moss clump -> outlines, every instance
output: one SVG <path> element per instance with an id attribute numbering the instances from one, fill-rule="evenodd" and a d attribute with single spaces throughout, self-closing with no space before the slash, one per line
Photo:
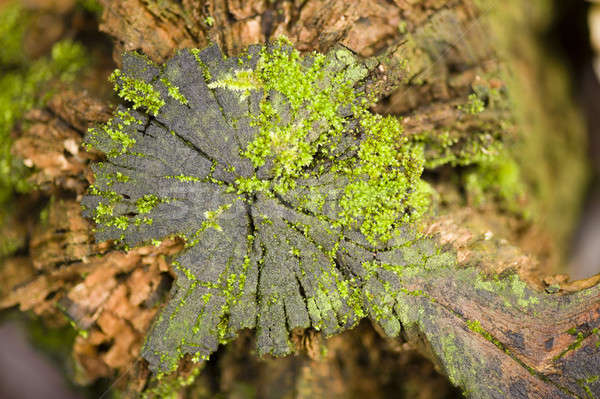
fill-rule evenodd
<path id="1" fill-rule="evenodd" d="M 161 373 L 152 377 L 149 383 L 149 387 L 144 391 L 141 397 L 145 399 L 150 398 L 154 398 L 175 399 L 179 397 L 181 391 L 192 384 L 202 369 L 201 367 L 195 367 L 185 376 L 168 376 Z"/>
<path id="2" fill-rule="evenodd" d="M 263 88 L 265 96 L 260 104 L 260 114 L 254 117 L 253 125 L 260 127 L 258 137 L 250 143 L 244 155 L 250 159 L 255 167 L 263 166 L 270 156 L 273 160 L 273 177 L 277 182 L 274 188 L 279 191 L 284 191 L 294 186 L 294 180 L 301 175 L 302 169 L 310 165 L 319 150 L 330 148 L 345 128 L 344 116 L 338 113 L 338 108 L 350 105 L 355 97 L 351 87 L 354 82 L 344 82 L 341 75 L 326 76 L 325 55 L 315 54 L 310 67 L 302 65 L 299 52 L 290 48 L 280 47 L 271 51 L 263 50 L 253 80 L 260 82 L 259 87 Z M 283 100 L 290 104 L 287 112 L 281 113 L 280 105 Z M 327 84 L 326 89 L 321 86 Z"/>
<path id="3" fill-rule="evenodd" d="M 155 195 L 151 194 L 147 194 L 137 200 L 136 202 L 138 213 L 141 214 L 149 213 L 161 200 Z"/>
<path id="4" fill-rule="evenodd" d="M 345 192 L 340 204 L 343 209 L 341 216 L 346 224 L 359 225 L 360 230 L 372 243 L 389 240 L 396 228 L 419 218 L 429 206 L 429 186 L 419 178 L 423 170 L 424 159 L 422 148 L 413 144 L 403 135 L 399 121 L 395 118 L 371 114 L 363 108 L 354 112 L 362 114 L 361 125 L 364 130 L 365 138 L 358 148 L 357 162 L 349 167 L 344 165 L 344 171 L 349 178 L 349 183 L 346 187 Z"/>
<path id="5" fill-rule="evenodd" d="M 161 108 L 165 103 L 158 92 L 153 88 L 151 84 L 139 79 L 123 74 L 118 68 L 110 75 L 110 80 L 114 85 L 115 90 L 120 97 L 132 103 L 132 109 L 136 110 L 140 108 L 144 108 L 150 113 L 156 116 Z M 171 95 L 175 94 L 175 98 L 181 101 L 182 96 L 177 96 L 178 92 L 171 86 Z"/>
<path id="6" fill-rule="evenodd" d="M 90 13 L 94 14 L 99 17 L 102 12 L 103 7 L 102 6 L 98 0 L 77 0 L 77 4 L 85 10 Z"/>
<path id="7" fill-rule="evenodd" d="M 356 151 L 356 157 L 333 164 L 332 171 L 348 181 L 339 203 L 342 209 L 335 223 L 359 228 L 371 243 L 389 240 L 395 227 L 418 219 L 429 206 L 428 186 L 420 178 L 423 171 L 424 159 L 422 147 L 411 142 L 404 134 L 399 120 L 393 117 L 384 117 L 372 114 L 368 109 L 372 102 L 354 90 L 355 83 L 366 77 L 368 70 L 366 65 L 357 64 L 350 51 L 340 48 L 328 55 L 314 54 L 308 66 L 297 51 L 286 46 L 287 42 L 282 40 L 279 47 L 269 51 L 263 49 L 255 72 L 244 71 L 244 80 L 251 83 L 243 86 L 244 91 L 262 89 L 265 93 L 260 105 L 260 114 L 254 118 L 253 124 L 259 127 L 259 134 L 243 153 L 257 168 L 263 166 L 269 158 L 272 162 L 272 189 L 280 194 L 296 187 L 296 179 L 310 176 L 310 166 L 318 162 L 334 161 L 349 132 L 361 139 L 349 151 Z M 282 110 L 277 95 L 283 95 L 289 107 Z M 266 182 L 254 179 L 255 186 L 262 191 Z M 349 124 L 357 121 L 358 125 L 351 128 Z"/>
<path id="8" fill-rule="evenodd" d="M 207 86 L 212 89 L 219 88 L 224 88 L 235 91 L 240 93 L 240 101 L 243 101 L 249 94 L 251 90 L 255 90 L 260 87 L 262 82 L 258 81 L 257 76 L 254 70 L 246 69 L 237 70 L 232 74 L 228 74 L 215 81 L 212 82 Z"/>
<path id="9" fill-rule="evenodd" d="M 7 65 L 18 65 L 23 64 L 26 60 L 26 56 L 23 50 L 23 39 L 28 23 L 28 15 L 17 1 L 13 1 L 3 5 L 0 9 L 0 39 L 2 46 L 0 53 L 0 64 L 4 66 Z"/>
<path id="10" fill-rule="evenodd" d="M 468 102 L 463 106 L 457 107 L 461 110 L 473 115 L 479 114 L 485 110 L 485 102 L 475 93 L 471 93 L 468 98 Z"/>

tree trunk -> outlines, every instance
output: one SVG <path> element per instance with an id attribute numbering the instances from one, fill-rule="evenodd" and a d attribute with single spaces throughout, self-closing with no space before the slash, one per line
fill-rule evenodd
<path id="1" fill-rule="evenodd" d="M 18 307 L 60 325 L 65 314 L 80 332 L 73 345 L 77 382 L 89 383 L 100 377 L 117 378 L 117 387 L 133 397 L 142 392 L 159 396 L 180 391 L 189 397 L 363 397 L 454 397 L 458 389 L 472 398 L 595 397 L 600 394 L 600 275 L 575 283 L 559 275 L 586 184 L 585 130 L 570 96 L 569 80 L 558 56 L 546 50 L 542 37 L 553 17 L 550 3 L 509 1 L 501 5 L 485 0 L 427 1 L 417 2 L 405 0 L 209 1 L 103 0 L 99 28 L 114 40 L 113 58 L 120 65 L 122 51 L 139 50 L 156 63 L 164 63 L 179 49 L 217 43 L 228 56 L 238 54 L 252 43 L 264 43 L 284 34 L 298 50 L 326 52 L 339 43 L 363 57 L 379 56 L 380 67 L 374 72 L 371 89 L 380 97 L 375 112 L 401 116 L 405 134 L 425 147 L 425 178 L 435 190 L 432 211 L 419 226 L 434 246 L 415 249 L 424 259 L 451 253 L 440 267 L 423 267 L 403 276 L 401 292 L 394 300 L 394 311 L 402 326 L 398 337 L 390 338 L 383 327 L 365 320 L 351 330 L 326 339 L 313 329 L 293 332 L 291 339 L 298 353 L 284 358 L 258 358 L 254 353 L 254 332 L 247 331 L 215 353 L 208 362 L 197 365 L 185 357 L 176 374 L 159 379 L 152 376 L 139 351 L 174 279 L 169 258 L 184 247 L 178 238 L 123 252 L 106 243 L 94 243 L 92 223 L 81 216 L 80 202 L 93 176 L 88 165 L 103 155 L 78 148 L 88 127 L 109 119 L 110 112 L 103 80 L 110 65 L 96 62 L 88 76 L 55 94 L 44 107 L 30 112 L 15 134 L 12 152 L 35 169 L 29 178 L 37 188 L 13 203 L 14 213 L 6 218 L 2 231 L 11 231 L 13 246 L 1 269 L 0 308 Z M 102 54 L 107 50 L 93 41 L 88 46 Z"/>

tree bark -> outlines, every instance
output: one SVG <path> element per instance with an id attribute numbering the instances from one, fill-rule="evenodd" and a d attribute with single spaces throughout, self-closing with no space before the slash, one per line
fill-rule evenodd
<path id="1" fill-rule="evenodd" d="M 541 38 L 552 17 L 546 1 L 527 4 L 514 0 L 498 5 L 482 0 L 434 1 L 415 2 L 402 0 L 206 1 L 103 0 L 99 28 L 114 41 L 113 57 L 118 66 L 123 50 L 139 50 L 160 64 L 181 48 L 201 47 L 215 41 L 230 56 L 251 45 L 286 35 L 298 50 L 325 52 L 338 43 L 365 57 L 384 54 L 373 90 L 381 97 L 375 111 L 402 116 L 405 133 L 424 144 L 428 161 L 425 176 L 437 191 L 434 210 L 421 227 L 440 247 L 455 254 L 456 265 L 419 270 L 406 277 L 396 310 L 403 324 L 400 338 L 391 338 L 364 320 L 356 329 L 325 340 L 314 330 L 299 331 L 292 338 L 299 355 L 280 359 L 257 359 L 252 353 L 253 333 L 245 333 L 200 367 L 184 360 L 176 376 L 156 382 L 139 356 L 141 345 L 173 279 L 168 261 L 183 245 L 176 240 L 123 252 L 114 250 L 109 243 L 93 243 L 91 223 L 81 216 L 79 203 L 92 177 L 88 164 L 102 156 L 78 148 L 88 126 L 108 120 L 110 109 L 100 89 L 85 93 L 76 84 L 55 95 L 45 108 L 28 113 L 29 127 L 18 131 L 12 151 L 37 169 L 30 178 L 39 188 L 17 207 L 12 224 L 20 225 L 18 250 L 3 263 L 0 308 L 18 307 L 60 324 L 65 313 L 81 332 L 72 347 L 80 371 L 75 377 L 80 383 L 120 375 L 118 387 L 133 396 L 144 390 L 159 395 L 166 386 L 185 389 L 184 377 L 198 376 L 187 390 L 188 397 L 210 397 L 218 393 L 234 397 L 358 397 L 365 394 L 381 397 L 451 397 L 457 393 L 436 371 L 444 375 L 469 398 L 590 397 L 600 396 L 600 275 L 575 283 L 556 273 L 564 262 L 570 233 L 577 217 L 586 181 L 584 126 L 570 98 L 568 79 L 557 56 L 547 52 Z M 48 198 L 40 217 L 32 211 Z M 496 172 L 503 167 L 509 169 L 508 177 Z"/>

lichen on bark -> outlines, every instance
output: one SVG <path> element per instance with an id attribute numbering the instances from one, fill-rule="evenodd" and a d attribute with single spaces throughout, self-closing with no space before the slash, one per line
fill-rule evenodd
<path id="1" fill-rule="evenodd" d="M 330 335 L 352 327 L 363 317 L 370 316 L 391 336 L 399 334 L 400 323 L 393 309 L 401 285 L 398 280 L 404 266 L 423 267 L 441 261 L 453 261 L 429 242 L 417 238 L 410 225 L 427 210 L 429 189 L 420 178 L 425 163 L 421 146 L 407 139 L 397 118 L 374 115 L 367 109 L 373 101 L 365 89 L 370 71 L 377 65 L 376 59 L 360 60 L 349 50 L 339 46 L 325 55 L 314 53 L 303 57 L 283 39 L 265 47 L 252 46 L 238 57 L 225 58 L 216 46 L 200 50 L 182 50 L 160 68 L 139 54 L 124 55 L 122 70 L 112 75 L 118 92 L 131 106 L 119 106 L 109 123 L 90 130 L 85 141 L 108 155 L 106 161 L 94 165 L 96 179 L 82 203 L 85 215 L 96 221 L 96 240 L 120 240 L 126 248 L 179 235 L 186 243 L 186 249 L 172 262 L 177 276 L 171 297 L 148 337 L 143 353 L 154 371 L 173 371 L 182 355 L 191 354 L 195 360 L 207 359 L 220 343 L 231 341 L 242 328 L 256 328 L 258 354 L 286 355 L 292 350 L 289 338 L 291 330 L 311 327 Z"/>

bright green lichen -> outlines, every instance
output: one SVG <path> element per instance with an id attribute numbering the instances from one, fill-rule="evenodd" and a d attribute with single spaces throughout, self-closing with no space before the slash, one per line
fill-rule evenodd
<path id="1" fill-rule="evenodd" d="M 503 305 L 507 307 L 517 307 L 523 309 L 533 308 L 540 303 L 540 298 L 539 294 L 529 289 L 526 283 L 520 279 L 517 274 L 512 274 L 503 278 L 495 276 L 491 279 L 486 279 L 482 276 L 478 276 L 474 282 L 474 288 L 481 289 L 494 293 L 505 299 Z"/>

